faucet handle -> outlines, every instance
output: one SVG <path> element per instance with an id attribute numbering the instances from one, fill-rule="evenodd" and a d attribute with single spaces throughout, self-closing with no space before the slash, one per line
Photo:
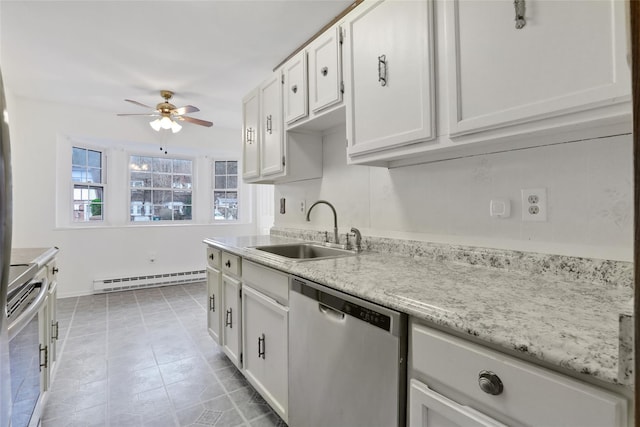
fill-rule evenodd
<path id="1" fill-rule="evenodd" d="M 355 248 L 357 252 L 361 252 L 361 239 L 362 239 L 360 231 L 356 228 L 352 227 L 349 234 L 348 232 L 347 235 L 347 240 L 349 235 L 351 235 L 355 237 Z"/>
<path id="2" fill-rule="evenodd" d="M 318 231 L 318 234 L 323 235 L 324 235 L 324 239 L 323 242 L 326 243 L 328 242 L 328 231 Z"/>

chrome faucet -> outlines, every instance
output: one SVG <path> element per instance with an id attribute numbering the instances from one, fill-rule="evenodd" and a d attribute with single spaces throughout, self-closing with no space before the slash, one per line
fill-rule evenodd
<path id="1" fill-rule="evenodd" d="M 323 200 L 319 200 L 314 203 L 311 206 L 308 210 L 306 218 L 306 221 L 310 221 L 310 215 L 311 211 L 316 205 L 321 204 L 325 204 L 329 206 L 333 212 L 334 220 L 334 236 L 335 244 L 339 244 L 338 228 L 337 223 L 337 214 L 335 209 L 333 205 L 327 201 Z"/>
<path id="2" fill-rule="evenodd" d="M 357 228 L 353 227 L 352 227 L 350 231 L 350 232 L 354 234 L 355 238 L 355 248 L 356 252 L 360 252 L 361 250 L 361 239 L 362 239 L 360 231 Z"/>

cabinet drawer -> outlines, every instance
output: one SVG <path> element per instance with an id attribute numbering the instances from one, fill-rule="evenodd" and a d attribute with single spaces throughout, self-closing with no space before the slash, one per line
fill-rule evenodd
<path id="1" fill-rule="evenodd" d="M 213 268 L 217 268 L 219 269 L 221 265 L 221 250 L 211 247 L 207 247 L 206 256 L 207 254 L 207 260 L 208 266 Z"/>
<path id="2" fill-rule="evenodd" d="M 418 324 L 411 324 L 410 361 L 415 376 L 421 377 L 428 386 L 443 395 L 450 396 L 461 403 L 482 412 L 504 416 L 506 423 L 511 424 L 510 420 L 533 426 L 579 426 L 584 427 L 627 426 L 627 400 L 615 394 L 497 352 Z M 494 396 L 480 388 L 480 378 L 481 372 L 496 384 L 495 377 L 499 378 L 503 390 Z"/>
<path id="3" fill-rule="evenodd" d="M 281 272 L 247 261 L 245 261 L 243 272 L 243 282 L 264 293 L 268 296 L 274 299 L 281 304 L 288 306 L 288 295 L 289 287 L 288 276 Z"/>
<path id="4" fill-rule="evenodd" d="M 242 269 L 241 268 L 241 257 L 226 252 L 222 252 L 221 255 L 222 266 L 221 267 L 224 273 L 230 274 L 236 276 L 241 276 Z"/>

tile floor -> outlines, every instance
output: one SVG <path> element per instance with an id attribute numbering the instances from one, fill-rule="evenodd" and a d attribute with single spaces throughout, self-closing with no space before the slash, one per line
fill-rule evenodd
<path id="1" fill-rule="evenodd" d="M 58 316 L 60 323 L 59 359 L 53 384 L 43 412 L 42 427 L 75 426 L 109 426 L 113 427 L 144 426 L 162 427 L 167 426 L 286 426 L 248 383 L 209 336 L 206 327 L 206 283 L 191 284 L 63 299 L 58 299 Z"/>

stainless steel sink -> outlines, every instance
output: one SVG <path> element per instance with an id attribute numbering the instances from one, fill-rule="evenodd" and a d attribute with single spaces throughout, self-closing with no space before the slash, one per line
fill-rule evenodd
<path id="1" fill-rule="evenodd" d="M 313 260 L 351 256 L 356 255 L 356 252 L 344 249 L 334 248 L 312 243 L 296 243 L 292 244 L 272 245 L 255 247 L 255 249 L 285 258 L 301 261 L 302 260 Z"/>

